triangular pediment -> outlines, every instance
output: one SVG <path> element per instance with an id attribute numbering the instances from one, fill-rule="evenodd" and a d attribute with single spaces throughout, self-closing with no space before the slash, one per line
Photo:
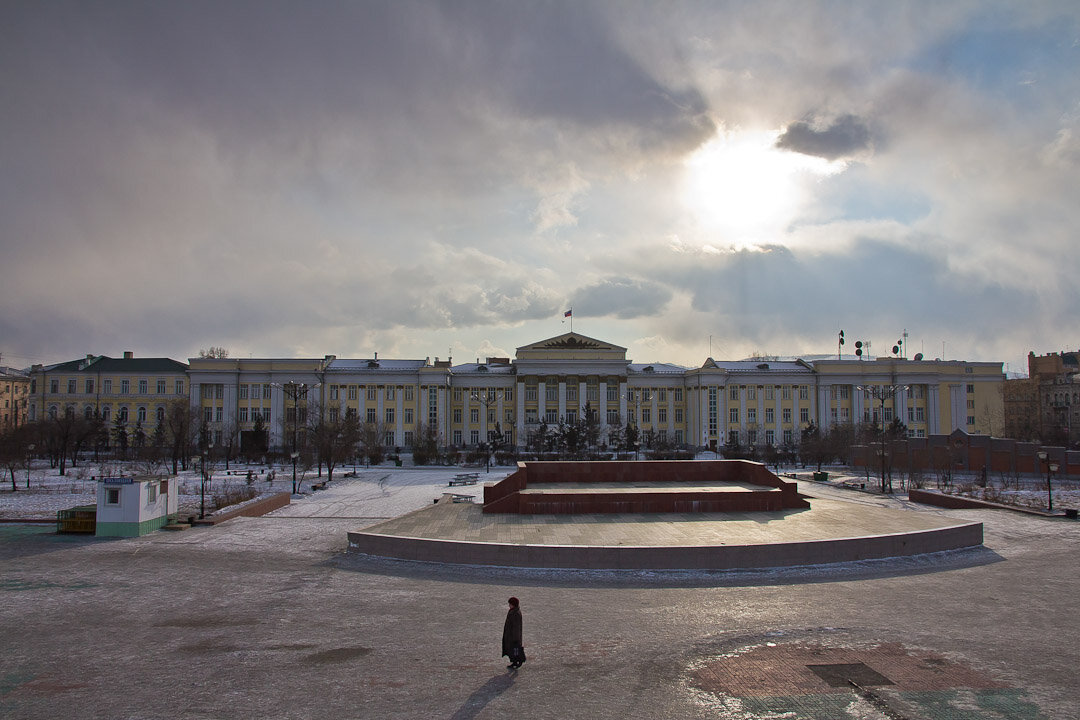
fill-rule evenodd
<path id="1" fill-rule="evenodd" d="M 522 352 L 539 351 L 583 351 L 616 352 L 626 353 L 626 348 L 573 332 L 569 332 L 561 335 L 543 340 L 517 348 L 517 353 L 520 357 Z"/>

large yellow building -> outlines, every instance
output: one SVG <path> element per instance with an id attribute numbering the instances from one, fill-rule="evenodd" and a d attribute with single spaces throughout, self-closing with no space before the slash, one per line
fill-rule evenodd
<path id="1" fill-rule="evenodd" d="M 31 368 L 29 420 L 33 421 L 66 414 L 74 414 L 89 418 L 99 416 L 108 426 L 120 419 L 122 423 L 133 428 L 138 424 L 149 434 L 164 418 L 169 401 L 188 398 L 187 365 L 167 358 L 135 358 L 131 352 L 125 352 L 123 358 L 89 355 L 82 359 L 51 365 L 36 365 Z"/>
<path id="2" fill-rule="evenodd" d="M 641 433 L 679 445 L 720 447 L 726 444 L 783 446 L 798 444 L 801 430 L 813 422 L 819 427 L 900 418 L 913 438 L 960 430 L 977 434 L 1001 433 L 1003 426 L 1002 363 L 879 358 L 875 360 L 793 360 L 707 361 L 697 369 L 662 363 L 644 364 L 628 361 L 625 348 L 576 333 L 569 333 L 518 348 L 515 356 L 461 364 L 438 360 L 340 359 L 332 355 L 309 359 L 190 359 L 187 370 L 192 401 L 219 441 L 222 435 L 251 431 L 259 422 L 268 431 L 270 447 L 288 448 L 293 418 L 302 422 L 309 408 L 318 408 L 332 420 L 353 411 L 361 422 L 379 424 L 387 446 L 409 447 L 426 425 L 434 429 L 441 445 L 472 446 L 497 436 L 506 443 L 522 447 L 539 426 L 594 417 L 603 437 L 609 427 L 635 425 Z"/>

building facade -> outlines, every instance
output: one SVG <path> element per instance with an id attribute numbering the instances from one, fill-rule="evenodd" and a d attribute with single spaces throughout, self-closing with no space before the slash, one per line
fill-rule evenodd
<path id="1" fill-rule="evenodd" d="M 108 427 L 117 421 L 131 428 L 142 427 L 148 434 L 164 419 L 168 404 L 177 400 L 186 401 L 189 395 L 186 364 L 167 358 L 135 358 L 132 352 L 125 352 L 122 358 L 88 355 L 83 359 L 45 366 L 36 364 L 30 371 L 30 399 L 28 419 L 32 421 L 65 415 L 76 415 L 89 419 L 98 416 Z"/>
<path id="2" fill-rule="evenodd" d="M 429 427 L 441 445 L 467 447 L 494 440 L 522 448 L 538 427 L 593 418 L 603 438 L 609 428 L 631 425 L 653 438 L 677 445 L 718 448 L 725 445 L 794 446 L 810 422 L 825 430 L 834 424 L 901 420 L 912 438 L 961 430 L 974 434 L 1000 434 L 1004 428 L 1002 363 L 879 358 L 875 360 L 717 361 L 709 357 L 698 369 L 663 363 L 642 364 L 629 361 L 626 348 L 576 333 L 569 333 L 517 348 L 515 357 L 455 364 L 448 360 L 340 359 L 333 355 L 308 359 L 192 358 L 187 367 L 191 401 L 218 443 L 264 428 L 270 448 L 289 449 L 309 412 L 323 412 L 331 421 L 353 412 L 361 422 L 377 424 L 388 447 L 407 447 Z"/>
<path id="3" fill-rule="evenodd" d="M 1005 385 L 1008 437 L 1070 447 L 1080 446 L 1080 352 L 1073 351 L 1036 356 L 1032 351 L 1028 357 L 1028 378 L 1008 380 Z"/>
<path id="4" fill-rule="evenodd" d="M 31 380 L 26 372 L 7 367 L 0 366 L 0 433 L 26 424 L 28 419 Z"/>

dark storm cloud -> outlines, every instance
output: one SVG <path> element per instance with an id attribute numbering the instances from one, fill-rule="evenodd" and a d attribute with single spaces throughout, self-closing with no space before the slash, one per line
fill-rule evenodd
<path id="1" fill-rule="evenodd" d="M 787 150 L 832 160 L 852 155 L 869 148 L 871 143 L 871 132 L 864 120 L 849 114 L 836 118 L 830 125 L 822 126 L 814 122 L 800 121 L 791 123 L 777 140 L 777 147 Z"/>
<path id="2" fill-rule="evenodd" d="M 646 280 L 623 277 L 612 277 L 579 289 L 571 295 L 580 315 L 592 317 L 611 316 L 622 319 L 628 319 L 651 316 L 660 313 L 673 296 L 672 291 L 661 284 Z"/>

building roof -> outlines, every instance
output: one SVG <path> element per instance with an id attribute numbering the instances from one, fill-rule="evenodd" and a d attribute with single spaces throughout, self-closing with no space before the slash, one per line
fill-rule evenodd
<path id="1" fill-rule="evenodd" d="M 81 372 L 96 373 L 100 372 L 111 373 L 133 373 L 137 374 L 166 373 L 186 373 L 188 366 L 184 363 L 168 358 L 113 358 L 105 356 L 88 356 L 87 358 L 59 363 L 42 367 L 45 372 L 61 372 L 68 373 Z"/>

